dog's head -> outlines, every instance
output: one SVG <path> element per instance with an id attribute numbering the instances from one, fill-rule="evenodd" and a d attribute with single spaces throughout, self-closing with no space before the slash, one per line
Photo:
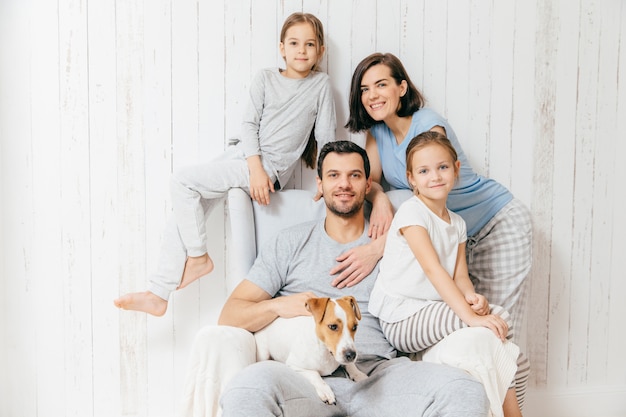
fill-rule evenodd
<path id="1" fill-rule="evenodd" d="M 359 307 L 354 297 L 350 296 L 345 296 L 337 299 L 323 298 L 311 298 L 307 300 L 306 307 L 313 315 L 316 325 L 316 332 L 318 337 L 327 347 L 337 362 L 344 365 L 355 361 L 357 354 L 354 342 L 355 335 L 361 315 Z"/>

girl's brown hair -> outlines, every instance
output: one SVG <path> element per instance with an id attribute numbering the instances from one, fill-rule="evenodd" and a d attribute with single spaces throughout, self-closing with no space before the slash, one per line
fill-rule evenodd
<path id="1" fill-rule="evenodd" d="M 395 81 L 397 85 L 401 84 L 403 80 L 407 82 L 407 90 L 404 96 L 400 97 L 400 106 L 397 112 L 398 116 L 403 117 L 410 116 L 424 106 L 425 100 L 422 94 L 411 81 L 407 72 L 399 58 L 390 53 L 374 53 L 365 58 L 359 63 L 354 71 L 351 82 L 349 97 L 349 119 L 345 127 L 352 132 L 359 132 L 368 129 L 378 122 L 371 118 L 363 106 L 361 99 L 362 94 L 361 89 L 361 85 L 364 74 L 368 70 L 373 66 L 381 64 L 387 66 L 390 70 L 391 76 Z"/>
<path id="2" fill-rule="evenodd" d="M 407 176 L 413 169 L 412 163 L 413 155 L 418 151 L 429 145 L 434 144 L 440 145 L 448 151 L 454 163 L 456 163 L 458 159 L 457 153 L 450 141 L 445 135 L 435 131 L 427 131 L 419 134 L 412 139 L 406 149 L 406 168 Z M 456 164 L 455 166 L 455 172 L 456 170 Z"/>
<path id="3" fill-rule="evenodd" d="M 284 22 L 280 34 L 280 41 L 281 43 L 285 41 L 286 33 L 288 29 L 297 24 L 303 23 L 307 23 L 311 25 L 315 33 L 317 44 L 316 46 L 318 57 L 321 57 L 321 48 L 325 45 L 324 30 L 322 23 L 317 17 L 309 13 L 296 12 L 288 16 Z M 318 62 L 312 68 L 312 70 L 318 70 Z"/>

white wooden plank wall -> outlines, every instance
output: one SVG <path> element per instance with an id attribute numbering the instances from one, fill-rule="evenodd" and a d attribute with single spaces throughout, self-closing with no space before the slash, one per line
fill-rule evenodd
<path id="1" fill-rule="evenodd" d="M 532 209 L 535 229 L 533 273 L 526 342 L 532 364 L 531 393 L 525 416 L 609 417 L 626 415 L 626 339 L 623 332 L 626 290 L 626 221 L 623 215 L 626 142 L 626 4 L 621 0 L 455 1 L 421 0 L 223 0 L 132 0 L 111 2 L 100 0 L 0 0 L 0 259 L 2 306 L 0 313 L 0 416 L 173 416 L 180 395 L 189 348 L 197 329 L 216 320 L 225 292 L 223 211 L 218 209 L 209 220 L 212 238 L 208 249 L 216 261 L 216 272 L 173 297 L 167 315 L 159 319 L 114 309 L 111 302 L 119 293 L 142 290 L 158 259 L 160 234 L 170 213 L 169 175 L 176 168 L 220 154 L 229 139 L 237 136 L 251 76 L 260 68 L 282 64 L 277 46 L 280 27 L 288 13 L 304 10 L 316 14 L 326 26 L 327 52 L 323 66 L 332 78 L 340 127 L 346 122 L 349 81 L 356 63 L 375 50 L 398 54 L 432 106 L 449 118 L 477 170 L 502 182 Z M 294 178 L 295 186 L 312 186 L 314 173 L 306 169 Z M 363 141 L 340 128 L 337 137 Z"/>

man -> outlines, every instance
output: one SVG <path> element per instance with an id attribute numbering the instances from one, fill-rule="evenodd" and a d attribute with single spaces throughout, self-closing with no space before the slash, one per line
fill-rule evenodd
<path id="1" fill-rule="evenodd" d="M 354 416 L 487 416 L 489 405 L 484 389 L 480 383 L 463 372 L 452 368 L 425 362 L 414 362 L 404 357 L 397 358 L 393 349 L 384 338 L 377 320 L 367 310 L 369 295 L 377 273 L 377 268 L 358 284 L 348 288 L 333 287 L 333 277 L 327 273 L 336 265 L 337 255 L 369 242 L 363 204 L 371 186 L 369 161 L 364 150 L 352 142 L 340 141 L 326 144 L 320 153 L 318 164 L 318 189 L 326 203 L 326 216 L 324 220 L 296 226 L 280 233 L 263 248 L 247 277 L 233 292 L 223 308 L 218 324 L 232 326 L 254 332 L 266 326 L 278 317 L 291 317 L 310 314 L 305 308 L 305 301 L 312 296 L 338 297 L 352 294 L 359 304 L 363 316 L 356 335 L 356 342 L 359 353 L 358 367 L 369 375 L 368 379 L 357 383 L 350 380 L 340 371 L 325 379 L 336 395 L 337 405 L 327 405 L 320 400 L 311 384 L 284 364 L 270 361 L 251 364 L 235 374 L 223 392 L 221 403 L 224 416 Z"/>

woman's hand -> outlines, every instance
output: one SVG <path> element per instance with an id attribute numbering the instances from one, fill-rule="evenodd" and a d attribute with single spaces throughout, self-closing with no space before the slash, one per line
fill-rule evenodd
<path id="1" fill-rule="evenodd" d="M 372 204 L 372 210 L 370 216 L 368 234 L 372 239 L 375 239 L 386 234 L 390 227 L 394 214 L 393 206 L 387 196 L 383 194 L 384 198 L 377 198 Z"/>

